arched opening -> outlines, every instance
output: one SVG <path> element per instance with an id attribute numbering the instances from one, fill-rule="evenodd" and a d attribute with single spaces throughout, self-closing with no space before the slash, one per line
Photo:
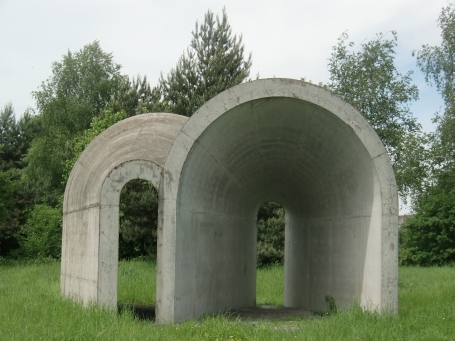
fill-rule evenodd
<path id="1" fill-rule="evenodd" d="M 158 194 L 156 188 L 148 181 L 140 179 L 133 179 L 124 185 L 120 194 L 119 217 L 119 260 L 127 259 L 144 258 L 156 262 L 158 203 Z"/>
<path id="2" fill-rule="evenodd" d="M 256 293 L 256 306 L 260 307 L 265 306 L 284 306 L 284 283 L 285 241 L 285 209 L 278 203 L 270 201 L 263 204 L 259 207 L 257 218 L 257 248 Z"/>
<path id="3" fill-rule="evenodd" d="M 333 297 L 338 307 L 343 308 L 357 301 L 367 309 L 396 311 L 396 189 L 392 169 L 385 150 L 373 130 L 355 109 L 324 89 L 296 81 L 284 80 L 261 80 L 240 85 L 215 97 L 194 114 L 177 136 L 164 167 L 163 179 L 164 207 L 163 227 L 158 252 L 158 267 L 162 273 L 157 286 L 157 319 L 159 323 L 182 320 L 226 309 L 236 310 L 256 306 L 257 230 L 257 212 L 261 204 L 271 200 L 279 202 L 286 208 L 284 286 L 284 306 L 307 311 L 321 311 L 327 308 L 325 296 Z"/>
<path id="4" fill-rule="evenodd" d="M 158 195 L 157 191 L 150 182 L 140 179 L 133 179 L 124 185 L 120 193 L 119 214 L 119 260 L 118 283 L 118 306 L 139 307 L 146 309 L 153 310 L 155 302 L 156 262 L 157 234 L 158 206 Z"/>
<path id="5" fill-rule="evenodd" d="M 157 285 L 157 323 L 175 322 L 222 310 L 255 306 L 256 278 L 257 214 L 260 204 L 269 200 L 279 201 L 286 207 L 285 288 L 285 306 L 315 311 L 325 308 L 324 295 L 333 296 L 340 307 L 348 306 L 357 300 L 365 309 L 397 312 L 397 196 L 395 179 L 388 155 L 374 131 L 356 110 L 324 89 L 295 80 L 270 79 L 244 83 L 219 94 L 198 110 L 190 120 L 170 114 L 141 115 L 119 122 L 98 136 L 82 153 L 68 179 L 63 206 L 61 288 L 63 296 L 113 309 L 117 306 L 118 241 L 118 210 L 120 190 L 128 180 L 140 178 L 150 181 L 159 189 L 160 204 L 158 224 Z"/>
<path id="6" fill-rule="evenodd" d="M 119 247 L 119 208 L 120 192 L 126 183 L 134 179 L 141 179 L 151 182 L 155 188 L 160 188 L 164 164 L 175 137 L 188 118 L 177 115 L 164 113 L 152 113 L 132 117 L 117 123 L 104 131 L 90 143 L 81 155 L 74 166 L 67 183 L 63 205 L 62 259 L 61 272 L 61 288 L 62 296 L 80 301 L 85 305 L 94 303 L 112 310 L 117 309 L 118 295 L 117 296 Z M 164 195 L 160 194 L 160 206 Z M 151 283 L 145 287 L 153 287 Z"/>

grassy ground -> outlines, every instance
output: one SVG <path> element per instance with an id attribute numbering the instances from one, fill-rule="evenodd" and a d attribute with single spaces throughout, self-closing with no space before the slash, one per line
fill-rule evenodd
<path id="1" fill-rule="evenodd" d="M 119 314 L 101 310 L 95 307 L 84 308 L 60 298 L 59 279 L 59 262 L 37 265 L 16 265 L 0 266 L 0 340 L 192 340 L 375 340 L 455 340 L 455 268 L 400 268 L 399 295 L 399 313 L 398 317 L 365 313 L 358 308 L 353 308 L 328 317 L 302 320 L 296 319 L 284 321 L 249 323 L 237 320 L 233 321 L 223 316 L 209 317 L 176 325 L 156 326 L 151 322 L 138 320 L 128 311 Z M 154 267 L 146 262 L 121 262 L 119 270 L 119 302 L 149 303 L 154 301 L 154 290 L 144 291 L 150 284 L 154 284 Z M 258 304 L 282 305 L 282 267 L 273 267 L 258 271 Z"/>

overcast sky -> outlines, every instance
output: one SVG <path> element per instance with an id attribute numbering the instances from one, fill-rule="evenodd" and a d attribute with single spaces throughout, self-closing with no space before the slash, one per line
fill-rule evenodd
<path id="1" fill-rule="evenodd" d="M 122 72 L 131 76 L 139 74 L 148 76 L 152 86 L 156 84 L 161 71 L 166 75 L 189 44 L 196 20 L 202 21 L 207 10 L 220 14 L 225 5 L 233 33 L 242 34 L 246 52 L 253 55 L 252 78 L 258 73 L 261 78 L 274 77 L 305 78 L 316 83 L 328 81 L 327 63 L 334 45 L 345 30 L 357 45 L 375 37 L 376 33 L 384 33 L 394 30 L 398 33 L 396 64 L 400 73 L 414 70 L 413 78 L 420 91 L 420 98 L 411 108 L 426 132 L 433 130 L 431 119 L 436 111 L 442 108 L 442 100 L 433 87 L 427 86 L 412 54 L 412 50 L 419 50 L 423 44 L 439 45 L 441 41 L 437 19 L 442 8 L 448 4 L 447 0 L 392 0 L 372 1 L 358 0 L 254 1 L 213 1 L 97 0 L 0 0 L 0 107 L 12 101 L 17 116 L 21 115 L 28 106 L 35 107 L 31 92 L 50 76 L 52 62 L 59 61 L 68 50 L 77 51 L 87 44 L 99 39 L 103 51 L 113 53 L 115 61 L 122 65 Z"/>
<path id="2" fill-rule="evenodd" d="M 216 1 L 132 0 L 128 1 L 112 0 L 79 0 L 75 1 L 53 0 L 0 0 L 0 106 L 12 101 L 18 116 L 29 106 L 36 106 L 30 93 L 51 75 L 51 65 L 53 61 L 59 61 L 68 50 L 75 51 L 98 39 L 104 51 L 113 53 L 115 61 L 122 65 L 122 72 L 131 76 L 138 74 L 147 75 L 152 85 L 156 84 L 161 71 L 166 75 L 190 42 L 196 20 L 202 21 L 208 9 L 219 14 L 225 5 L 233 32 L 242 34 L 246 51 L 253 55 L 252 78 L 259 72 L 261 78 L 272 77 L 305 78 L 316 83 L 328 81 L 327 61 L 339 36 L 346 30 L 356 44 L 372 39 L 376 33 L 394 30 L 398 31 L 398 43 L 396 64 L 401 74 L 414 69 L 413 79 L 420 91 L 420 100 L 411 107 L 426 131 L 432 130 L 431 118 L 442 105 L 442 101 L 434 88 L 425 85 L 423 76 L 416 67 L 412 51 L 421 48 L 422 44 L 439 45 L 441 40 L 436 21 L 442 8 L 449 3 L 445 0 L 389 0 L 375 1 L 355 0 L 333 1 L 328 0 L 270 1 Z"/>

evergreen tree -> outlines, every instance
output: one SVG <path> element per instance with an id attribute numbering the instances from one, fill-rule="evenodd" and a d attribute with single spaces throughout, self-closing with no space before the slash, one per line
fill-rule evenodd
<path id="1" fill-rule="evenodd" d="M 267 202 L 260 206 L 257 217 L 257 267 L 283 262 L 284 260 L 285 234 L 285 212 L 283 207 L 277 203 L 273 202 Z"/>
<path id="2" fill-rule="evenodd" d="M 226 9 L 223 10 L 221 19 L 210 11 L 206 12 L 203 24 L 196 23 L 195 29 L 192 33 L 193 37 L 190 45 L 180 58 L 175 68 L 171 70 L 166 79 L 162 75 L 159 82 L 159 87 L 166 110 L 181 115 L 190 116 L 207 101 L 219 93 L 246 80 L 249 75 L 252 62 L 251 53 L 248 58 L 244 60 L 244 47 L 242 43 L 242 36 L 233 34 L 227 18 Z"/>
<path id="3" fill-rule="evenodd" d="M 164 109 L 159 101 L 160 101 L 160 93 L 157 87 L 151 88 L 146 76 L 142 77 L 139 75 L 131 80 L 127 75 L 121 77 L 122 78 L 117 90 L 109 102 L 108 107 L 112 109 L 113 112 L 118 112 L 122 111 L 126 113 L 127 117 L 145 113 L 158 112 L 164 111 Z"/>
<path id="4" fill-rule="evenodd" d="M 7 103 L 0 112 L 0 144 L 2 144 L 0 155 L 0 167 L 1 187 L 0 192 L 2 192 L 0 205 L 3 212 L 0 221 L 0 255 L 5 256 L 19 246 L 18 239 L 21 224 L 25 222 L 27 211 L 33 200 L 34 194 L 34 188 L 26 185 L 26 182 L 22 176 L 23 170 L 27 163 L 26 155 L 34 137 L 39 133 L 40 125 L 40 121 L 39 117 L 33 115 L 31 109 L 27 109 L 18 121 L 16 121 L 13 107 L 11 103 Z"/>

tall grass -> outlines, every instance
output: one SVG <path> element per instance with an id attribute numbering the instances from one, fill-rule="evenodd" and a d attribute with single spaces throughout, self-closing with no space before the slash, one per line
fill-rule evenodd
<path id="1" fill-rule="evenodd" d="M 284 302 L 284 280 L 283 267 L 279 265 L 272 265 L 261 268 L 257 270 L 256 297 L 256 305 L 264 305 L 283 306 Z"/>
<path id="2" fill-rule="evenodd" d="M 154 304 L 156 292 L 155 290 L 156 286 L 156 267 L 154 263 L 141 260 L 133 260 L 131 261 L 122 261 L 119 263 L 118 286 L 118 302 L 125 304 Z"/>
<path id="3" fill-rule="evenodd" d="M 357 306 L 328 317 L 288 321 L 264 321 L 257 323 L 230 319 L 223 315 L 206 317 L 200 320 L 174 325 L 157 326 L 153 322 L 137 320 L 128 309 L 120 314 L 93 307 L 83 308 L 75 303 L 60 299 L 59 276 L 59 262 L 45 264 L 0 266 L 0 340 L 210 340 L 433 340 L 455 340 L 455 268 L 400 268 L 399 293 L 399 315 L 395 316 L 364 313 Z M 144 261 L 120 262 L 119 271 L 119 301 L 126 303 L 150 303 L 154 301 L 154 266 Z M 257 298 L 258 304 L 271 304 L 282 305 L 283 268 L 276 266 L 258 270 L 258 281 Z"/>

